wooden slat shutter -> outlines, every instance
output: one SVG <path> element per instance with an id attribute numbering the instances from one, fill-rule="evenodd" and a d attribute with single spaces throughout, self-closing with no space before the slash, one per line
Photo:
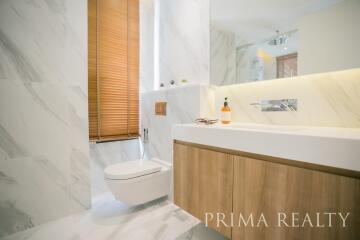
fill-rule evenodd
<path id="1" fill-rule="evenodd" d="M 97 100 L 98 102 L 97 95 L 97 44 L 97 0 L 89 0 L 88 3 L 88 103 L 89 131 L 89 135 L 90 139 L 98 138 L 98 123 Z"/>
<path id="2" fill-rule="evenodd" d="M 138 134 L 139 128 L 139 0 L 128 0 L 128 16 L 129 22 L 128 26 L 129 54 L 128 62 L 129 76 L 129 122 L 129 132 L 131 135 Z"/>
<path id="3" fill-rule="evenodd" d="M 97 112 L 98 126 L 96 138 L 100 140 L 123 138 L 128 138 L 138 136 L 139 130 L 139 44 L 139 4 L 138 0 L 97 0 L 98 11 L 97 18 L 97 80 L 97 91 L 98 95 L 97 102 Z M 91 126 L 96 125 L 91 123 Z"/>

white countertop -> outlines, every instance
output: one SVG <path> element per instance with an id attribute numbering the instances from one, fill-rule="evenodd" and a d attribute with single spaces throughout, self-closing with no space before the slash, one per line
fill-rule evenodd
<path id="1" fill-rule="evenodd" d="M 177 124 L 173 126 L 172 137 L 177 140 L 228 149 L 265 155 L 322 165 L 357 171 L 360 171 L 360 129 L 350 128 L 339 128 L 271 125 L 242 123 L 236 123 L 227 125 L 218 124 L 212 125 L 184 124 Z"/>

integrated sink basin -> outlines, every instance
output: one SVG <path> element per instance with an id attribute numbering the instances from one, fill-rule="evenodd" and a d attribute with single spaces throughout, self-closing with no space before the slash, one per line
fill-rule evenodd
<path id="1" fill-rule="evenodd" d="M 274 125 L 243 123 L 234 123 L 226 125 L 219 124 L 211 125 L 187 124 L 178 124 L 173 126 L 172 136 L 174 140 L 198 144 L 232 150 L 282 158 L 292 160 L 356 171 L 360 171 L 360 129 L 350 128 L 338 128 L 318 127 L 296 126 Z"/>
<path id="2" fill-rule="evenodd" d="M 232 128 L 236 129 L 240 128 L 245 130 L 249 130 L 272 131 L 297 131 L 305 128 L 303 128 L 295 126 L 274 125 L 262 124 L 241 123 L 240 123 L 231 123 L 233 124 L 219 125 L 221 124 L 211 125 L 215 127 L 227 128 L 231 129 Z"/>

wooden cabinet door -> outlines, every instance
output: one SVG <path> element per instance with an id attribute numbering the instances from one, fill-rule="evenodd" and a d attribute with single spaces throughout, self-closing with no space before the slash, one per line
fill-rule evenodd
<path id="1" fill-rule="evenodd" d="M 174 198 L 175 204 L 182 208 L 205 223 L 205 213 L 211 213 L 214 217 L 212 221 L 208 221 L 208 226 L 228 237 L 231 238 L 230 213 L 232 212 L 233 182 L 233 158 L 231 155 L 181 144 L 175 142 L 174 147 Z M 228 227 L 221 223 L 217 224 L 217 213 L 224 214 L 225 218 L 224 222 L 230 227 Z M 210 220 L 210 214 L 207 218 Z"/>
<path id="2" fill-rule="evenodd" d="M 237 156 L 234 156 L 234 198 L 233 207 L 235 223 L 232 232 L 232 239 L 260 240 L 291 240 L 295 239 L 302 240 L 312 239 L 316 240 L 347 239 L 360 239 L 360 180 L 322 172 L 295 167 L 259 160 Z M 340 213 L 350 213 L 346 222 L 347 227 L 343 228 L 339 216 L 332 216 L 332 227 L 329 227 L 329 221 L 324 213 Z M 254 226 L 239 224 L 240 212 L 246 221 L 252 213 Z M 287 217 L 286 221 L 290 227 L 286 227 L 284 224 L 278 225 L 279 213 L 285 213 Z M 309 214 L 313 227 L 311 227 L 308 221 L 303 225 L 306 213 Z M 259 221 L 262 213 L 269 227 L 266 227 L 263 221 Z M 294 225 L 292 221 L 292 212 L 296 220 Z M 319 213 L 319 222 L 317 222 L 317 213 Z"/>

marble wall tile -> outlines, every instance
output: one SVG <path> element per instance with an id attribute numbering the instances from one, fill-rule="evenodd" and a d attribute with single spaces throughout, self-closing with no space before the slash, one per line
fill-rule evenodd
<path id="1" fill-rule="evenodd" d="M 140 34 L 141 38 L 140 39 L 140 83 L 141 81 L 140 87 L 142 92 L 150 91 L 154 89 L 154 57 L 155 49 L 154 51 L 155 41 L 155 0 L 140 0 Z"/>
<path id="2" fill-rule="evenodd" d="M 248 44 L 237 48 L 236 53 L 236 83 L 243 83 L 264 80 L 264 61 L 258 57 L 258 46 L 253 44 Z M 276 76 L 270 78 L 271 79 Z M 265 78 L 266 79 L 270 79 L 269 78 Z"/>
<path id="3" fill-rule="evenodd" d="M 193 228 L 186 232 L 176 238 L 176 240 L 206 240 L 225 240 L 229 239 L 214 230 L 205 226 L 203 223 L 202 223 L 193 227 Z"/>
<path id="4" fill-rule="evenodd" d="M 177 87 L 148 92 L 141 94 L 141 125 L 140 130 L 148 129 L 148 139 L 144 144 L 145 153 L 148 159 L 155 157 L 167 162 L 172 163 L 173 161 L 173 150 L 172 127 L 174 124 L 185 123 L 192 123 L 196 118 L 203 117 L 210 117 L 214 115 L 212 111 L 214 96 L 211 89 L 203 85 L 186 85 L 188 86 Z M 155 115 L 155 102 L 167 102 L 166 112 L 166 116 Z M 169 196 L 172 201 L 172 183 Z"/>
<path id="5" fill-rule="evenodd" d="M 151 91 L 158 88 L 158 83 L 163 83 L 168 87 L 171 80 L 175 80 L 177 84 L 183 79 L 187 79 L 189 83 L 196 84 L 209 84 L 209 43 L 210 36 L 209 25 L 209 0 L 174 0 L 170 1 L 162 0 L 141 0 L 140 3 L 140 72 L 141 92 Z"/>
<path id="6" fill-rule="evenodd" d="M 40 1 L 6 0 L 0 2 L 0 177 L 0 236 L 28 228 L 90 207 L 90 193 L 87 98 L 87 4 L 85 0 L 76 1 L 66 0 Z"/>
<path id="7" fill-rule="evenodd" d="M 189 83 L 209 84 L 209 76 L 210 32 L 209 28 L 210 24 L 209 17 L 209 0 L 159 0 L 159 46 L 159 81 L 168 86 L 170 81 L 174 80 L 178 83 L 183 79 L 187 79 Z"/>
<path id="8" fill-rule="evenodd" d="M 360 68 L 348 70 L 303 76 L 291 78 L 226 86 L 217 88 L 216 93 L 215 107 L 218 111 L 222 105 L 224 97 L 229 97 L 232 110 L 232 120 L 236 122 L 246 122 L 270 124 L 300 125 L 330 127 L 345 127 L 356 128 L 360 127 Z M 298 99 L 298 111 L 294 112 L 261 112 L 260 109 L 250 105 L 252 103 L 257 103 L 262 100 L 273 99 L 283 99 L 286 98 L 294 98 Z M 219 116 L 219 111 L 216 115 Z"/>
<path id="9" fill-rule="evenodd" d="M 236 77 L 236 36 L 234 33 L 228 32 L 212 27 L 211 30 L 211 58 L 210 83 L 214 85 L 220 86 L 224 85 L 235 84 L 237 80 Z"/>
<path id="10" fill-rule="evenodd" d="M 145 143 L 145 150 L 149 157 L 156 157 L 169 162 L 172 162 L 172 144 L 171 130 L 173 124 L 182 123 L 192 123 L 197 117 L 210 117 L 214 115 L 212 106 L 213 96 L 212 90 L 206 86 L 200 85 L 187 85 L 189 86 L 178 87 L 144 93 L 141 96 L 141 131 L 145 128 L 147 128 L 149 132 L 149 139 L 147 143 Z M 167 102 L 167 116 L 157 116 L 154 112 L 156 102 L 160 102 L 163 101 Z"/>

